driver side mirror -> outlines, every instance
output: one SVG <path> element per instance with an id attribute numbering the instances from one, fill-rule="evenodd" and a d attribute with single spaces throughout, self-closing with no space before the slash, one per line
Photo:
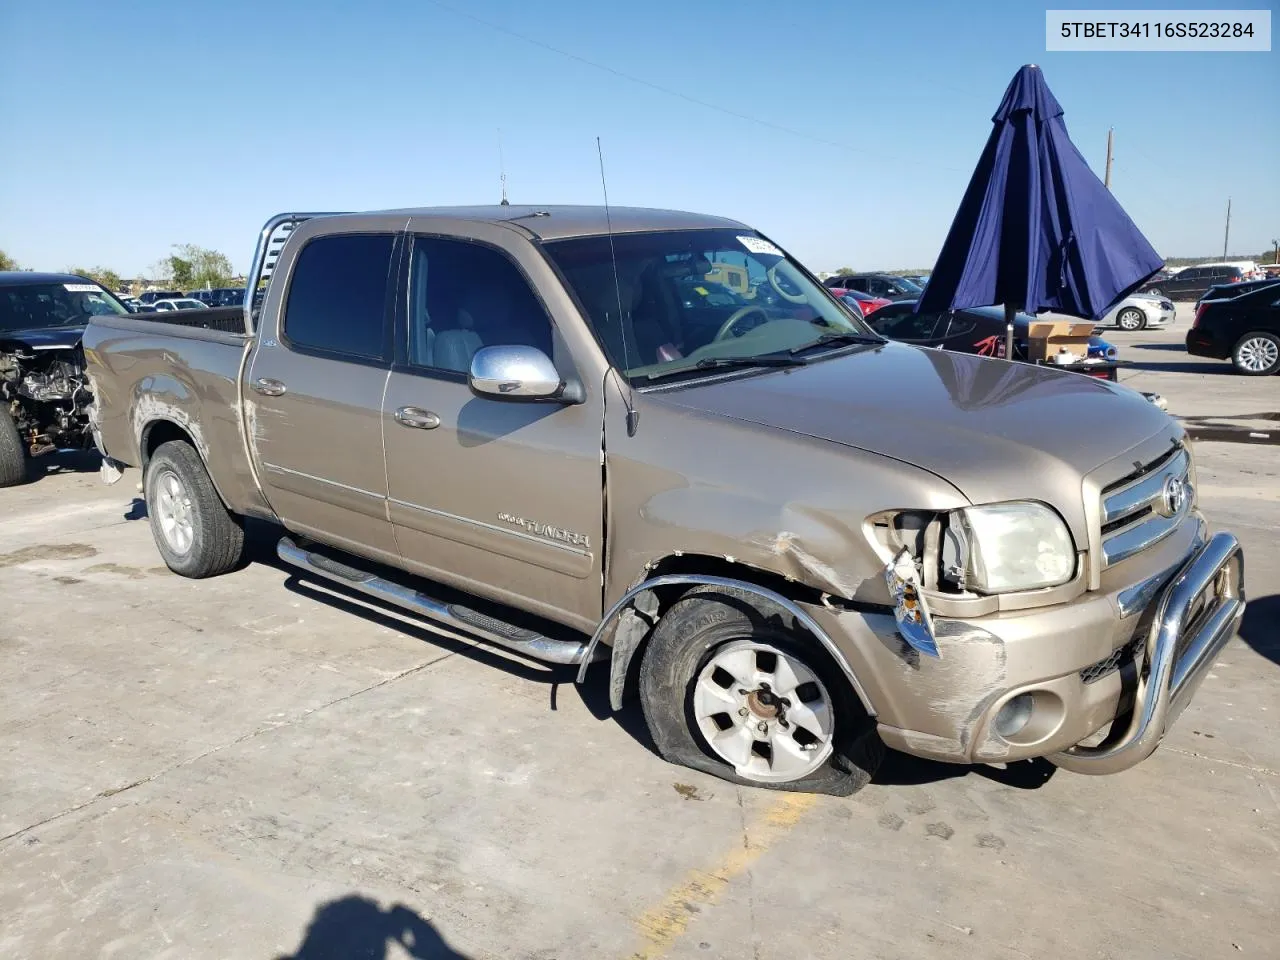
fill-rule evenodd
<path id="1" fill-rule="evenodd" d="M 467 383 L 474 394 L 485 398 L 523 401 L 556 400 L 567 403 L 578 403 L 583 400 L 580 384 L 565 384 L 548 355 L 534 347 L 520 345 L 483 347 L 476 352 L 471 362 Z"/>

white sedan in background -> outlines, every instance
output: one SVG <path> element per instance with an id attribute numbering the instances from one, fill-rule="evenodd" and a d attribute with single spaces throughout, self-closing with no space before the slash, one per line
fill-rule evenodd
<path id="1" fill-rule="evenodd" d="M 195 309 L 209 309 L 207 304 L 192 298 L 174 298 L 170 299 L 164 299 L 155 301 L 152 305 L 156 311 L 165 311 Z"/>
<path id="2" fill-rule="evenodd" d="M 1173 303 L 1167 297 L 1142 294 L 1134 294 L 1122 300 L 1097 322 L 1102 326 L 1115 326 L 1122 330 L 1131 331 L 1168 326 L 1174 320 L 1175 310 Z"/>

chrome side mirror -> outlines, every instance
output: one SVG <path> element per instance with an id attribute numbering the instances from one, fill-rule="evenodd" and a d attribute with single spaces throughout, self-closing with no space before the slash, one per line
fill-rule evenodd
<path id="1" fill-rule="evenodd" d="M 564 384 L 551 359 L 539 349 L 527 346 L 491 346 L 479 349 L 472 359 L 468 380 L 471 390 L 478 395 L 498 399 L 525 400 L 554 399 L 562 395 Z"/>

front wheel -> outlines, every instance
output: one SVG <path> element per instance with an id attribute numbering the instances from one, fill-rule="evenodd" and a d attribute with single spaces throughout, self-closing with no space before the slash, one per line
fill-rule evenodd
<path id="1" fill-rule="evenodd" d="M 1147 294 L 1151 296 L 1158 297 L 1163 296 L 1163 291 L 1157 287 L 1153 287 L 1146 291 Z"/>
<path id="2" fill-rule="evenodd" d="M 227 572 L 239 564 L 244 550 L 244 532 L 240 519 L 226 509 L 216 491 L 200 457 L 190 445 L 180 440 L 160 444 L 147 465 L 145 477 L 145 496 L 151 528 L 159 551 L 170 570 L 187 578 L 206 578 Z"/>
<path id="3" fill-rule="evenodd" d="M 25 481 L 27 477 L 27 466 L 26 454 L 22 440 L 12 417 L 8 410 L 0 408 L 0 487 L 14 486 Z"/>
<path id="4" fill-rule="evenodd" d="M 1143 329 L 1146 325 L 1146 317 L 1138 308 L 1127 308 L 1121 311 L 1117 317 L 1117 324 L 1120 329 L 1127 331 L 1137 331 Z"/>
<path id="5" fill-rule="evenodd" d="M 883 755 L 883 745 L 847 680 L 824 650 L 783 611 L 762 611 L 750 592 L 718 587 L 696 588 L 672 606 L 659 622 L 645 652 L 640 673 L 640 694 L 647 724 L 660 754 L 668 761 L 698 769 L 738 784 L 848 796 L 869 782 Z"/>
<path id="6" fill-rule="evenodd" d="M 1280 337 L 1266 332 L 1255 332 L 1247 334 L 1238 341 L 1232 353 L 1232 362 L 1238 372 L 1250 376 L 1262 376 L 1274 374 L 1280 371 Z"/>

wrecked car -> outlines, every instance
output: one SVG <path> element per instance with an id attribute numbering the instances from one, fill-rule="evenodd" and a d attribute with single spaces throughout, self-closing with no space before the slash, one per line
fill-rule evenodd
<path id="1" fill-rule="evenodd" d="M 280 524 L 279 556 L 304 574 L 534 659 L 606 673 L 613 708 L 637 695 L 657 748 L 666 759 L 744 784 L 846 795 L 868 782 L 887 746 L 926 758 L 972 765 L 1041 757 L 1081 773 L 1115 773 L 1150 756 L 1236 628 L 1244 609 L 1243 554 L 1230 532 L 1209 533 L 1197 505 L 1195 455 L 1179 424 L 1133 391 L 1062 371 L 889 342 L 835 302 L 809 272 L 765 235 L 730 219 L 642 209 L 502 206 L 333 215 L 280 214 L 262 229 L 247 288 L 266 292 L 242 312 L 205 310 L 199 327 L 180 315 L 94 318 L 85 336 L 96 434 L 109 468 L 140 467 L 155 544 L 169 568 L 189 578 L 219 575 L 242 563 L 246 517 Z M 715 282 L 728 264 L 747 276 L 731 298 L 685 296 L 692 281 Z"/>
<path id="2" fill-rule="evenodd" d="M 93 316 L 128 314 L 126 307 L 97 283 L 80 276 L 21 272 L 0 272 L 0 487 L 22 482 L 27 477 L 27 458 L 62 449 L 93 448 L 86 410 L 92 399 L 88 389 L 80 343 L 86 325 Z"/>

